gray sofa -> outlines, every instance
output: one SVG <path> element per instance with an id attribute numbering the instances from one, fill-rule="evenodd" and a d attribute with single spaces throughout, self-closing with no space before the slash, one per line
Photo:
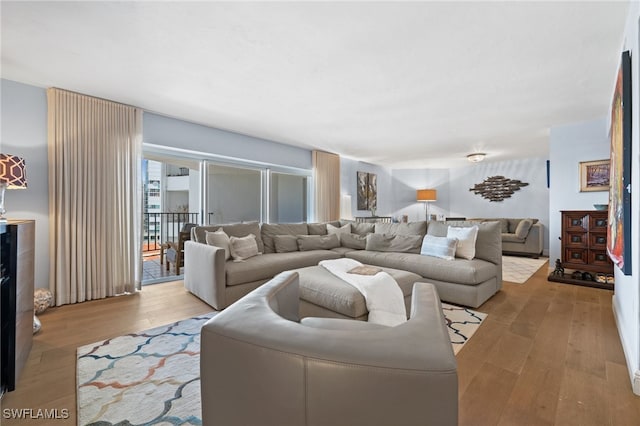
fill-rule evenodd
<path id="1" fill-rule="evenodd" d="M 472 223 L 467 221 L 455 222 L 416 222 L 405 224 L 335 222 L 329 223 L 336 227 L 350 225 L 350 232 L 347 236 L 341 235 L 340 244 L 324 247 L 318 243 L 322 236 L 327 236 L 327 224 L 262 224 L 255 223 L 201 227 L 192 228 L 192 240 L 185 242 L 185 261 L 184 284 L 186 289 L 216 309 L 222 310 L 281 272 L 316 265 L 322 260 L 349 257 L 366 264 L 403 270 L 417 274 L 427 282 L 433 283 L 443 301 L 477 308 L 502 287 L 502 242 L 499 222 Z M 407 236 L 421 240 L 424 235 L 446 236 L 448 226 L 467 227 L 479 225 L 475 258 L 468 260 L 459 258 L 448 260 L 419 254 L 419 249 L 408 249 L 402 245 L 379 247 L 375 250 L 367 249 L 368 241 L 374 239 L 367 234 L 381 234 L 385 236 Z M 226 259 L 225 250 L 217 246 L 206 244 L 206 232 L 212 232 L 221 227 L 229 236 L 241 237 L 251 234 L 255 234 L 260 254 L 239 262 Z M 289 245 L 296 240 L 300 251 Z"/>
<path id="2" fill-rule="evenodd" d="M 259 425 L 270 426 L 331 425 L 368 426 L 407 425 L 456 425 L 458 418 L 458 397 L 457 366 L 435 288 L 426 282 L 413 285 L 412 307 L 409 320 L 401 325 L 390 327 L 361 321 L 321 318 L 299 318 L 298 274 L 286 271 L 214 317 L 203 326 L 201 334 L 201 377 L 202 417 L 204 425 Z"/>
<path id="3" fill-rule="evenodd" d="M 537 219 L 531 218 L 475 218 L 467 220 L 477 222 L 498 221 L 501 227 L 502 247 L 503 254 L 512 255 L 523 255 L 537 258 L 542 254 L 544 246 L 543 235 L 544 227 Z"/>

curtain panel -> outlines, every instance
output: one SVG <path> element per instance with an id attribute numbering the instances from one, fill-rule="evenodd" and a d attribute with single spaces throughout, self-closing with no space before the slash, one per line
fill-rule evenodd
<path id="1" fill-rule="evenodd" d="M 50 87 L 47 91 L 48 109 L 49 201 L 50 239 L 50 286 L 56 305 L 75 303 L 134 292 L 139 289 L 142 265 L 141 250 L 141 181 L 142 111 L 133 107 Z"/>
<path id="2" fill-rule="evenodd" d="M 313 151 L 312 158 L 315 181 L 315 220 L 319 222 L 332 221 L 340 219 L 340 159 L 339 155 L 320 151 Z"/>

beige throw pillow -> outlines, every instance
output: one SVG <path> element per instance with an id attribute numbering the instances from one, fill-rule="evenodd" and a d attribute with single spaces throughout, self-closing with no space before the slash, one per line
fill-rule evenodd
<path id="1" fill-rule="evenodd" d="M 423 240 L 420 254 L 440 258 L 447 260 L 454 260 L 458 241 L 454 238 L 438 237 L 430 235 L 426 235 Z"/>
<path id="2" fill-rule="evenodd" d="M 250 234 L 244 237 L 238 237 L 230 236 L 230 249 L 231 255 L 235 261 L 242 261 L 250 258 L 259 254 L 256 238 L 254 234 Z"/>
<path id="3" fill-rule="evenodd" d="M 297 236 L 291 235 L 274 235 L 273 238 L 276 253 L 282 253 L 293 252 L 298 251 Z"/>
<path id="4" fill-rule="evenodd" d="M 225 253 L 225 258 L 226 260 L 230 259 L 231 255 L 230 250 L 230 238 L 222 229 L 218 229 L 216 232 L 205 231 L 206 241 L 208 245 L 219 247 L 224 249 Z"/>
<path id="5" fill-rule="evenodd" d="M 328 250 L 334 248 L 340 247 L 340 242 L 337 235 L 299 235 L 297 238 L 298 247 L 300 251 L 321 250 Z"/>

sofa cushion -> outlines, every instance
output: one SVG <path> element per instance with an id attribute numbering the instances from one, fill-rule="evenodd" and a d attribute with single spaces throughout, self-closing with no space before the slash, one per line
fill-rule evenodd
<path id="1" fill-rule="evenodd" d="M 375 223 L 349 221 L 341 220 L 339 225 L 343 226 L 348 223 L 351 224 L 351 232 L 358 235 L 366 235 L 374 232 L 375 228 Z"/>
<path id="2" fill-rule="evenodd" d="M 473 259 L 475 256 L 475 249 L 478 231 L 479 229 L 478 224 L 470 227 L 455 227 L 449 226 L 447 232 L 447 238 L 452 238 L 457 239 L 455 257 L 460 257 L 469 260 Z"/>
<path id="3" fill-rule="evenodd" d="M 205 231 L 206 244 L 222 248 L 225 250 L 225 258 L 226 260 L 230 259 L 231 255 L 230 250 L 230 238 L 222 229 L 218 229 L 216 232 Z"/>
<path id="4" fill-rule="evenodd" d="M 501 236 L 502 238 L 502 242 L 519 243 L 524 243 L 525 239 L 526 238 L 521 238 L 516 235 L 517 234 L 511 233 L 502 233 Z"/>
<path id="5" fill-rule="evenodd" d="M 366 247 L 366 235 L 360 235 L 351 233 L 349 234 L 341 234 L 341 245 L 348 248 L 355 249 L 364 250 Z"/>
<path id="6" fill-rule="evenodd" d="M 265 224 L 262 225 L 261 235 L 264 246 L 264 253 L 272 253 L 276 252 L 273 236 L 278 235 L 292 235 L 296 236 L 301 235 L 308 235 L 308 227 L 306 223 L 296 224 Z"/>
<path id="7" fill-rule="evenodd" d="M 496 276 L 498 266 L 490 262 L 476 258 L 471 260 L 457 258 L 451 261 L 429 256 L 424 256 L 419 254 L 364 251 L 351 251 L 344 256 L 367 264 L 409 271 L 430 279 L 447 282 L 469 285 L 476 285 Z"/>
<path id="8" fill-rule="evenodd" d="M 346 224 L 342 226 L 338 227 L 329 224 L 326 225 L 327 233 L 330 234 L 336 234 L 340 242 L 341 240 L 341 236 L 345 234 L 350 234 L 351 232 L 351 224 Z"/>
<path id="9" fill-rule="evenodd" d="M 206 231 L 214 232 L 221 228 L 223 229 L 228 236 L 243 237 L 251 234 L 255 235 L 259 253 L 264 251 L 264 246 L 260 234 L 260 224 L 257 222 L 249 222 L 245 223 L 224 225 L 198 226 L 191 229 L 191 239 L 201 243 L 206 244 Z"/>
<path id="10" fill-rule="evenodd" d="M 335 248 L 340 247 L 340 242 L 337 235 L 333 234 L 331 235 L 301 235 L 297 237 L 298 248 L 300 251 L 323 250 L 329 250 Z"/>
<path id="11" fill-rule="evenodd" d="M 515 233 L 517 237 L 525 239 L 528 234 L 530 230 L 533 223 L 531 219 L 522 219 L 516 228 L 514 233 Z"/>
<path id="12" fill-rule="evenodd" d="M 368 313 L 364 296 L 356 289 L 321 266 L 313 266 L 295 270 L 300 276 L 300 299 L 352 318 L 359 318 Z M 422 279 L 418 274 L 402 270 L 383 268 L 385 272 L 392 276 L 400 288 L 404 297 L 411 295 L 414 284 Z"/>
<path id="13" fill-rule="evenodd" d="M 259 253 L 256 238 L 254 234 L 250 234 L 244 237 L 240 237 L 230 236 L 230 251 L 232 258 L 236 261 L 242 261 L 258 255 Z"/>
<path id="14" fill-rule="evenodd" d="M 420 252 L 421 255 L 426 255 L 441 258 L 447 260 L 454 260 L 455 258 L 456 247 L 458 242 L 456 238 L 438 237 L 430 235 L 425 235 Z"/>
<path id="15" fill-rule="evenodd" d="M 427 228 L 427 221 L 416 221 L 418 222 L 400 223 L 375 223 L 375 233 L 378 234 L 405 235 L 419 235 L 422 237 L 426 234 Z"/>
<path id="16" fill-rule="evenodd" d="M 375 233 L 367 235 L 366 240 L 366 250 L 389 252 L 400 252 L 419 253 L 422 240 L 422 236 L 418 235 L 401 235 L 381 234 Z"/>
<path id="17" fill-rule="evenodd" d="M 285 253 L 298 251 L 297 236 L 289 235 L 275 235 L 273 237 L 276 253 Z"/>
<path id="18" fill-rule="evenodd" d="M 330 221 L 332 222 L 314 223 L 307 224 L 308 232 L 309 235 L 327 235 L 327 225 L 331 225 L 336 227 L 340 227 L 341 225 L 340 221 Z"/>
<path id="19" fill-rule="evenodd" d="M 239 262 L 227 261 L 225 266 L 226 272 L 226 285 L 230 286 L 263 280 L 271 279 L 277 274 L 286 270 L 316 265 L 322 260 L 342 258 L 341 254 L 328 250 L 317 250 L 313 251 L 286 253 L 271 253 L 253 257 L 243 262 Z"/>

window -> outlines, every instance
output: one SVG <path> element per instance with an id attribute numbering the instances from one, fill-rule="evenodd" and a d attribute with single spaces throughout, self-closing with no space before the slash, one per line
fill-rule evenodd
<path id="1" fill-rule="evenodd" d="M 307 176 L 277 172 L 272 172 L 270 182 L 269 205 L 269 222 L 274 223 L 298 223 L 307 221 L 308 199 L 308 180 Z"/>
<path id="2" fill-rule="evenodd" d="M 209 164 L 207 178 L 207 203 L 208 223 L 215 224 L 238 222 L 261 221 L 262 217 L 262 170 L 227 165 Z"/>

